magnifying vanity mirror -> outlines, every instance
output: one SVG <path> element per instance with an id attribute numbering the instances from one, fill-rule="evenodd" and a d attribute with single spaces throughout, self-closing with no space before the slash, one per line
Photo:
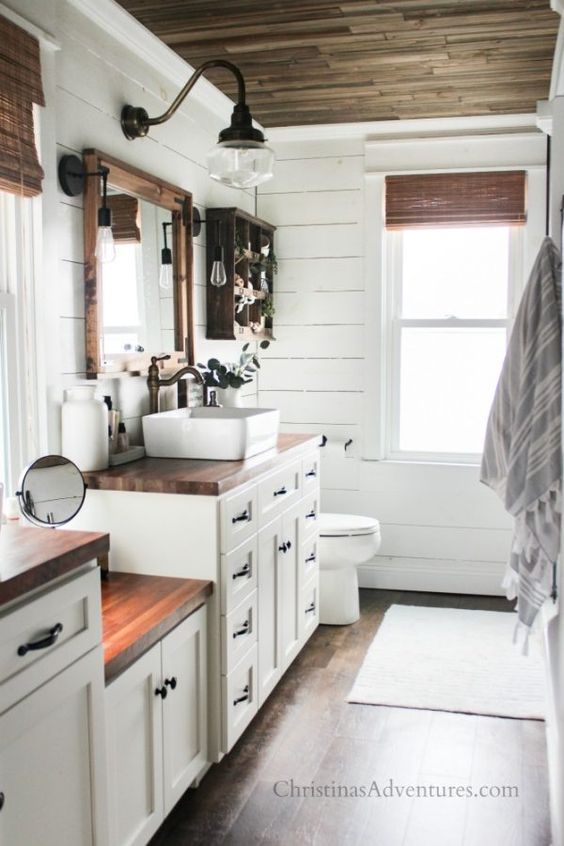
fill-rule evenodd
<path id="1" fill-rule="evenodd" d="M 39 458 L 24 470 L 20 484 L 20 490 L 16 492 L 22 512 L 26 518 L 36 525 L 55 527 L 66 523 L 73 519 L 82 507 L 85 498 L 86 486 L 81 471 L 72 461 L 60 455 L 50 455 Z"/>
<path id="2" fill-rule="evenodd" d="M 101 179 L 89 178 L 84 180 L 84 218 L 86 341 L 87 375 L 92 378 L 99 374 L 138 370 L 147 366 L 151 355 L 171 354 L 172 358 L 188 359 L 187 364 L 194 364 L 194 343 L 192 289 L 193 256 L 192 241 L 192 195 L 187 192 L 96 150 L 89 149 L 83 152 L 84 169 L 88 175 L 107 170 L 107 206 L 110 210 L 115 256 L 111 261 L 100 261 L 96 254 L 99 219 L 98 212 L 102 202 Z"/>

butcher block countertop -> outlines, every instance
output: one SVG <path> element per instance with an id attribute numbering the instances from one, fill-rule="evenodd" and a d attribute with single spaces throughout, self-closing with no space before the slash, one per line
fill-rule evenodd
<path id="1" fill-rule="evenodd" d="M 90 561 L 107 555 L 109 548 L 109 535 L 104 533 L 37 528 L 8 525 L 2 526 L 0 533 L 0 607 L 21 598 L 27 593 L 41 588 L 53 580 L 70 573 Z"/>
<path id="2" fill-rule="evenodd" d="M 88 489 L 219 496 L 276 468 L 284 462 L 316 448 L 319 444 L 319 437 L 308 434 L 284 434 L 279 436 L 278 447 L 242 461 L 214 461 L 187 459 L 144 458 L 137 461 L 103 470 L 84 474 Z"/>
<path id="3" fill-rule="evenodd" d="M 213 582 L 204 580 L 153 576 L 116 572 L 110 572 L 102 584 L 102 615 L 105 676 L 106 684 L 111 682 L 160 640 L 178 624 L 205 603 L 213 589 Z"/>

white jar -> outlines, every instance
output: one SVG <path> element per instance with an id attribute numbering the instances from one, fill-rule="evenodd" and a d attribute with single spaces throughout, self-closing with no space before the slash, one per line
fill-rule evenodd
<path id="1" fill-rule="evenodd" d="M 62 454 L 76 464 L 81 471 L 93 471 L 107 468 L 109 463 L 108 408 L 103 400 L 95 396 L 97 388 L 88 386 L 76 386 L 65 391 L 65 400 L 62 407 Z"/>

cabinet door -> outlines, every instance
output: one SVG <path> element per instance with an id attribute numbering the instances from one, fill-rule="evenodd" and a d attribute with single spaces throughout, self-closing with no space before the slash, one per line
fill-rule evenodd
<path id="1" fill-rule="evenodd" d="M 162 640 L 162 681 L 168 692 L 163 704 L 164 796 L 165 816 L 207 764 L 207 699 L 206 606 L 202 606 Z"/>
<path id="2" fill-rule="evenodd" d="M 3 804 L 0 810 L 0 844 L 37 844 L 51 846 L 107 846 L 107 823 L 103 707 L 103 663 L 101 647 L 97 647 L 0 716 L 0 791 L 3 795 Z"/>
<path id="3" fill-rule="evenodd" d="M 279 518 L 259 532 L 258 547 L 259 551 L 258 594 L 258 699 L 260 707 L 277 683 L 281 675 L 282 667 L 281 635 L 279 606 L 281 601 L 280 596 L 280 567 L 282 556 L 279 549 L 282 543 L 282 520 Z"/>
<path id="4" fill-rule="evenodd" d="M 301 560 L 299 544 L 300 536 L 300 521 L 302 513 L 302 503 L 300 502 L 282 515 L 282 541 L 279 552 L 280 564 L 280 598 L 279 607 L 281 634 L 282 672 L 287 668 L 297 654 L 300 648 L 299 601 L 299 564 Z"/>
<path id="5" fill-rule="evenodd" d="M 157 644 L 106 688 L 106 710 L 110 829 L 111 846 L 140 846 L 148 841 L 161 824 L 164 816 L 162 778 L 162 697 L 155 692 L 161 685 L 161 645 Z"/>

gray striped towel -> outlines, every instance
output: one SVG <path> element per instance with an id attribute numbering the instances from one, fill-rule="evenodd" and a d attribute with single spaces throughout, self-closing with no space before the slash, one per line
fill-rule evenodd
<path id="1" fill-rule="evenodd" d="M 513 544 L 503 585 L 509 599 L 517 597 L 518 622 L 529 631 L 539 610 L 551 593 L 560 546 L 561 494 L 562 484 L 561 429 L 561 373 L 562 369 L 561 294 L 561 256 L 552 240 L 545 237 L 537 257 L 519 307 L 488 422 L 480 479 L 498 494 L 507 510 L 515 519 Z"/>

